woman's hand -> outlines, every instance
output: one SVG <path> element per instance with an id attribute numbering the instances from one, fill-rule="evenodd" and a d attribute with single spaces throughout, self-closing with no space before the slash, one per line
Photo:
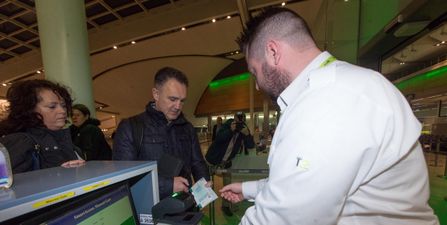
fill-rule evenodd
<path id="1" fill-rule="evenodd" d="M 70 168 L 77 167 L 81 166 L 85 164 L 85 160 L 69 160 L 71 161 L 64 162 L 61 166 L 65 168 Z"/>

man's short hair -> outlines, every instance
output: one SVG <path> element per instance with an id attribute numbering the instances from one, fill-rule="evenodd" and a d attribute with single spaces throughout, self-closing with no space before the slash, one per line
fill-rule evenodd
<path id="1" fill-rule="evenodd" d="M 173 79 L 174 79 L 180 83 L 186 85 L 184 86 L 188 87 L 188 79 L 184 73 L 174 68 L 170 67 L 165 67 L 161 69 L 157 71 L 157 72 L 154 79 L 154 83 L 155 87 L 160 87 L 164 85 L 166 81 L 167 81 L 172 78 Z"/>
<path id="2" fill-rule="evenodd" d="M 297 46 L 316 45 L 308 26 L 302 17 L 293 11 L 286 8 L 269 8 L 247 22 L 246 27 L 236 41 L 244 53 L 250 57 L 260 58 L 265 51 L 264 45 L 269 38 L 273 38 L 285 40 L 293 46 Z"/>

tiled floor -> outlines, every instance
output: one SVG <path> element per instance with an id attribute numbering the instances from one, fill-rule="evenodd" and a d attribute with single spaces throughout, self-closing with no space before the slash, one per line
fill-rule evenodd
<path id="1" fill-rule="evenodd" d="M 221 209 L 222 200 L 220 197 L 214 201 L 214 223 L 212 223 L 213 218 L 211 215 L 210 206 L 205 207 L 202 211 L 203 211 L 205 215 L 201 222 L 202 225 L 237 225 L 244 214 L 245 210 L 250 206 L 254 204 L 246 201 L 236 204 L 232 206 L 234 212 L 233 216 L 229 217 L 224 214 Z M 254 180 L 259 179 L 263 177 L 263 175 L 258 175 L 254 175 L 234 176 L 233 175 L 232 180 L 235 181 L 250 180 Z M 221 175 L 214 175 L 213 178 L 214 183 L 214 188 L 215 192 L 219 195 L 218 190 L 223 187 L 223 180 Z M 201 147 L 202 149 L 202 153 L 205 155 L 208 148 L 208 143 L 202 143 Z"/>
<path id="2" fill-rule="evenodd" d="M 215 212 L 214 215 L 214 224 L 217 225 L 234 225 L 238 224 L 242 216 L 244 215 L 245 209 L 249 207 L 252 203 L 247 202 L 243 202 L 238 204 L 235 204 L 233 207 L 234 215 L 230 217 L 224 215 L 222 211 L 221 210 L 222 199 L 218 198 L 214 203 Z M 210 220 L 213 218 L 211 217 L 210 216 L 210 206 L 208 206 L 202 211 L 206 214 L 202 220 L 202 225 L 208 225 L 212 224 Z M 222 178 L 216 175 L 214 180 L 215 184 L 214 189 L 215 189 L 217 194 L 217 190 L 218 190 L 223 186 L 222 183 Z"/>
<path id="3" fill-rule="evenodd" d="M 434 154 L 426 153 L 426 157 L 429 168 L 430 180 L 431 194 L 429 202 L 439 219 L 441 225 L 447 225 L 447 199 L 447 180 L 444 175 L 445 171 L 446 157 L 445 155 L 440 155 L 436 158 Z M 214 218 L 215 220 L 215 225 L 237 225 L 244 214 L 245 210 L 253 204 L 246 201 L 239 203 L 234 206 L 235 211 L 233 216 L 229 217 L 225 216 L 221 210 L 221 198 L 219 198 L 214 202 L 215 208 Z M 203 211 L 205 215 L 202 221 L 201 225 L 211 225 L 210 209 L 208 205 Z M 215 175 L 214 178 L 214 190 L 217 192 L 223 186 L 222 177 Z M 244 175 L 233 178 L 239 181 L 242 180 L 252 180 L 260 178 L 263 175 Z M 205 154 L 208 145 L 204 144 L 202 146 L 202 150 Z"/>

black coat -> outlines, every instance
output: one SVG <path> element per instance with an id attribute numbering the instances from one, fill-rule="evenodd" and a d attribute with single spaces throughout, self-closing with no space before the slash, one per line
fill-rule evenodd
<path id="1" fill-rule="evenodd" d="M 214 141 L 216 137 L 216 135 L 218 131 L 217 127 L 219 126 L 216 124 L 213 126 L 212 135 L 212 141 Z M 219 128 L 219 129 L 222 128 L 222 123 Z"/>
<path id="2" fill-rule="evenodd" d="M 164 154 L 168 154 L 182 160 L 183 167 L 179 175 L 185 178 L 192 184 L 191 174 L 196 181 L 203 177 L 207 180 L 210 180 L 208 168 L 201 152 L 197 136 L 193 127 L 182 114 L 175 120 L 168 123 L 163 113 L 154 109 L 154 104 L 149 102 L 145 112 L 138 115 L 144 120 L 144 127 L 142 149 L 140 153 L 134 147 L 132 130 L 129 119 L 122 120 L 118 126 L 114 140 L 113 151 L 113 160 L 156 160 L 158 164 L 160 159 Z M 160 200 L 172 194 L 173 188 L 173 177 L 164 177 L 159 174 L 159 186 Z"/>
<path id="3" fill-rule="evenodd" d="M 222 162 L 224 156 L 227 150 L 229 144 L 234 135 L 238 132 L 231 131 L 231 124 L 234 120 L 229 118 L 222 126 L 217 133 L 215 139 L 210 146 L 206 154 L 206 159 L 210 164 L 217 165 L 225 164 L 226 168 L 227 167 L 231 166 L 231 161 L 239 151 L 243 145 L 247 148 L 253 148 L 255 145 L 254 140 L 252 135 L 246 135 L 239 133 L 234 143 L 233 148 L 230 155 L 227 160 L 227 162 Z"/>
<path id="4" fill-rule="evenodd" d="M 72 140 L 74 144 L 82 150 L 83 154 L 83 158 L 86 160 L 111 160 L 112 152 L 110 147 L 106 140 L 104 135 L 99 127 L 99 121 L 95 119 L 88 119 L 79 127 L 72 125 L 70 127 Z"/>
<path id="5" fill-rule="evenodd" d="M 9 152 L 13 173 L 19 173 L 33 170 L 32 152 L 35 151 L 35 145 L 37 144 L 40 151 L 40 169 L 60 166 L 63 163 L 72 160 L 78 159 L 75 152 L 76 148 L 72 143 L 69 130 L 67 129 L 53 131 L 46 128 L 29 128 L 25 132 L 13 133 L 0 138 L 0 142 L 6 147 Z"/>

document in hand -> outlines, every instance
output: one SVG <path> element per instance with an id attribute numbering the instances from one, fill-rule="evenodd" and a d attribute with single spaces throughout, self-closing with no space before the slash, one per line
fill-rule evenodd
<path id="1" fill-rule="evenodd" d="M 196 182 L 192 187 L 191 190 L 190 190 L 199 208 L 203 208 L 216 199 L 217 199 L 217 195 L 216 194 L 212 189 L 211 187 L 207 187 L 205 186 L 207 182 L 204 178 L 202 178 Z"/>

